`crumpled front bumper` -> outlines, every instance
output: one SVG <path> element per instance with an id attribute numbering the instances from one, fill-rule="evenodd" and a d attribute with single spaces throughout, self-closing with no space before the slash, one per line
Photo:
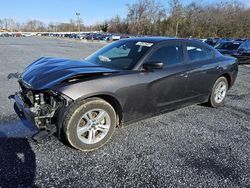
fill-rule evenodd
<path id="1" fill-rule="evenodd" d="M 32 112 L 32 110 L 24 103 L 21 95 L 20 92 L 16 92 L 18 93 L 15 93 L 14 97 L 15 103 L 19 111 L 24 115 L 26 119 L 30 121 L 34 124 L 39 128 L 36 124 L 35 117 L 36 116 L 34 112 Z"/>
<path id="2" fill-rule="evenodd" d="M 39 130 L 39 131 L 32 136 L 32 139 L 37 142 L 38 142 L 47 138 L 51 135 L 55 133 L 57 130 L 57 128 L 55 124 L 51 124 L 51 117 L 48 118 L 47 116 L 39 116 L 42 114 L 38 114 L 41 112 L 39 108 L 40 108 L 40 106 L 34 107 L 29 107 L 24 101 L 26 100 L 23 100 L 21 92 L 14 94 L 14 98 L 17 109 L 15 109 L 20 118 L 24 116 L 26 119 L 36 126 Z M 21 116 L 19 115 L 22 114 Z M 49 119 L 50 121 L 47 120 Z"/>

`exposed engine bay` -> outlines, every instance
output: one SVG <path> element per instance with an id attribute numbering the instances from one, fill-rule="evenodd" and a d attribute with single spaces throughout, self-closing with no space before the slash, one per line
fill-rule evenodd
<path id="1" fill-rule="evenodd" d="M 61 106 L 67 107 L 71 101 L 72 100 L 65 96 L 64 97 L 60 94 L 56 92 L 51 90 L 38 91 L 32 90 L 26 83 L 19 79 L 19 83 L 21 90 L 20 92 L 16 93 L 16 97 L 19 97 L 23 102 L 22 107 L 20 107 L 24 109 L 19 109 L 24 112 L 25 116 L 27 116 L 31 115 L 32 119 L 32 120 L 36 126 L 40 129 L 47 129 L 49 125 L 55 124 L 56 120 L 56 114 Z M 16 104 L 19 106 L 21 105 Z"/>

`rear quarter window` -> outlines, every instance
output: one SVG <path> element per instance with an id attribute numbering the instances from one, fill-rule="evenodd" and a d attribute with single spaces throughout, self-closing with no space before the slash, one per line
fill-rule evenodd
<path id="1" fill-rule="evenodd" d="M 200 46 L 193 44 L 187 44 L 186 47 L 187 55 L 190 62 L 194 62 L 206 60 L 212 59 L 214 58 L 214 54 L 213 50 L 202 46 Z"/>

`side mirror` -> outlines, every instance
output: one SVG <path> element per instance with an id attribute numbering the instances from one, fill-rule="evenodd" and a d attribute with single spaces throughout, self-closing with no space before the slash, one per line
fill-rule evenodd
<path id="1" fill-rule="evenodd" d="M 143 67 L 148 70 L 157 69 L 162 69 L 164 65 L 165 64 L 161 61 L 149 61 L 151 62 L 147 62 L 143 64 Z"/>

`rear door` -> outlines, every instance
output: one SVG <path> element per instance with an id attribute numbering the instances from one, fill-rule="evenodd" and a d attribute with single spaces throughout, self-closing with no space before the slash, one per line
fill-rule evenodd
<path id="1" fill-rule="evenodd" d="M 213 50 L 203 45 L 197 43 L 187 42 L 184 48 L 184 51 L 187 58 L 188 59 L 188 63 L 191 68 L 191 69 L 188 73 L 188 83 L 186 93 L 187 96 L 191 99 L 193 98 L 194 100 L 203 96 L 208 96 L 218 73 L 219 70 L 220 72 L 219 62 L 218 64 L 215 60 L 215 55 Z"/>

